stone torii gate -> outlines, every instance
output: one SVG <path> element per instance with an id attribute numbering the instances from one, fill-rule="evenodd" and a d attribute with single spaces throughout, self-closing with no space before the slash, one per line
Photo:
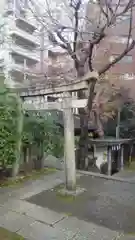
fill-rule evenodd
<path id="1" fill-rule="evenodd" d="M 98 78 L 98 74 L 95 72 L 90 72 L 87 77 L 86 77 L 77 83 L 72 84 L 67 86 L 63 86 L 58 88 L 39 90 L 35 89 L 35 91 L 25 92 L 19 94 L 25 98 L 26 97 L 32 96 L 30 97 L 39 96 L 43 96 L 51 94 L 64 93 L 64 95 L 63 100 L 62 98 L 60 102 L 40 102 L 42 101 L 30 103 L 26 101 L 24 101 L 24 109 L 30 111 L 55 110 L 59 110 L 63 111 L 64 119 L 64 154 L 65 168 L 66 184 L 66 188 L 69 190 L 74 190 L 76 187 L 76 176 L 75 155 L 75 148 L 74 133 L 74 129 L 73 108 L 83 108 L 87 106 L 87 99 L 73 99 L 70 94 L 70 92 L 76 91 L 82 89 L 88 89 L 88 85 L 92 78 L 93 79 Z"/>

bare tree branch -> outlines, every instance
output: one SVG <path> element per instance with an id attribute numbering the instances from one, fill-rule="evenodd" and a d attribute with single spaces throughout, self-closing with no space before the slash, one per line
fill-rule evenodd
<path id="1" fill-rule="evenodd" d="M 48 35 L 50 42 L 54 44 L 55 45 L 57 45 L 66 50 L 68 50 L 67 46 L 66 45 L 66 44 L 59 42 L 56 38 L 54 33 L 48 31 Z"/>
<path id="2" fill-rule="evenodd" d="M 75 1 L 71 0 L 70 6 L 74 9 L 74 16 L 75 20 L 74 35 L 73 48 L 73 52 L 76 52 L 76 48 L 78 37 L 78 32 L 79 28 L 78 30 L 79 22 L 79 10 L 81 6 L 82 0 L 77 0 L 77 2 L 76 3 L 72 3 Z"/>
<path id="3" fill-rule="evenodd" d="M 118 62 L 127 54 L 135 47 L 135 42 L 133 39 L 133 41 L 128 48 L 125 49 L 122 54 L 121 54 L 117 57 L 110 63 L 109 63 L 104 67 L 100 70 L 99 71 L 99 75 L 100 75 L 106 72 L 107 71 Z"/>
<path id="4" fill-rule="evenodd" d="M 93 71 L 92 61 L 92 57 L 94 45 L 95 44 L 91 43 L 89 45 L 89 50 L 88 63 L 90 71 Z"/>
<path id="5" fill-rule="evenodd" d="M 130 11 L 130 15 L 129 28 L 128 36 L 127 45 L 127 49 L 129 47 L 130 41 L 132 34 L 132 30 L 133 16 L 133 8 L 131 8 Z"/>
<path id="6" fill-rule="evenodd" d="M 124 8 L 120 13 L 116 14 L 116 17 L 121 16 L 125 14 L 127 12 L 132 8 L 135 6 L 135 1 L 133 0 L 128 0 L 128 2 L 125 6 Z"/>
<path id="7" fill-rule="evenodd" d="M 129 28 L 127 42 L 125 49 L 122 53 L 111 62 L 109 63 L 100 70 L 99 71 L 99 75 L 100 75 L 106 72 L 107 71 L 118 62 L 126 55 L 135 47 L 135 40 L 131 41 L 133 42 L 131 44 L 130 41 L 132 33 L 132 25 L 133 15 L 132 17 L 133 13 L 133 9 L 131 7 L 130 11 L 131 13 L 130 15 Z"/>
<path id="8" fill-rule="evenodd" d="M 100 44 L 103 42 L 106 37 L 107 40 L 109 30 L 113 27 L 118 25 L 120 21 L 119 20 L 123 21 L 125 15 L 130 11 L 129 28 L 127 36 L 127 40 L 124 51 L 117 56 L 114 60 L 108 63 L 104 66 L 98 72 L 100 76 L 108 71 L 112 67 L 116 64 L 135 47 L 135 39 L 131 42 L 133 26 L 133 7 L 135 7 L 135 0 L 129 0 L 122 6 L 123 0 L 118 0 L 116 6 L 113 0 L 98 0 L 98 3 L 92 4 L 90 0 L 87 6 L 87 10 L 89 6 L 89 12 L 84 18 L 84 27 L 82 31 L 80 28 L 80 24 L 83 19 L 83 17 L 79 15 L 82 9 L 82 0 L 70 0 L 70 4 L 68 6 L 72 11 L 72 25 L 68 26 L 67 22 L 65 19 L 66 24 L 62 22 L 62 24 L 57 18 L 56 21 L 49 7 L 48 14 L 49 19 L 50 20 L 46 21 L 46 15 L 41 23 L 45 25 L 49 35 L 49 38 L 53 44 L 59 46 L 67 52 L 73 60 L 75 69 L 79 77 L 85 75 L 88 70 L 93 71 L 94 67 L 94 61 L 93 56 L 94 54 L 94 50 L 100 48 Z M 88 116 L 91 111 L 94 98 L 94 90 L 96 85 L 97 79 L 93 79 L 89 84 L 88 95 L 88 104 L 86 112 L 84 111 Z M 72 41 L 70 41 L 65 33 L 67 29 L 71 32 L 72 37 Z M 53 27 L 49 28 L 51 21 Z M 87 21 L 88 30 L 85 25 Z M 98 49 L 96 53 L 98 55 Z M 49 21 L 49 26 L 47 26 Z"/>

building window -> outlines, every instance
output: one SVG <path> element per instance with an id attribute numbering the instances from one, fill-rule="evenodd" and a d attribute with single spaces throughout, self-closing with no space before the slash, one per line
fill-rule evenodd
<path id="1" fill-rule="evenodd" d="M 135 78 L 135 74 L 131 73 L 128 73 L 121 75 L 120 79 L 123 80 L 134 80 Z"/>
<path id="2" fill-rule="evenodd" d="M 127 55 L 123 57 L 119 62 L 120 63 L 132 63 L 133 59 L 131 55 Z M 112 62 L 115 58 L 119 56 L 120 55 L 114 55 L 110 57 L 110 62 Z"/>
<path id="3" fill-rule="evenodd" d="M 13 10 L 14 5 L 13 0 L 7 0 L 7 4 L 6 2 L 7 8 L 9 10 Z"/>
<path id="4" fill-rule="evenodd" d="M 131 13 L 130 12 L 126 12 L 126 13 L 115 18 L 117 19 L 114 21 L 113 27 L 121 26 L 119 25 L 123 23 L 129 25 L 130 21 L 129 23 L 131 17 Z"/>
<path id="5" fill-rule="evenodd" d="M 126 55 L 128 56 L 124 56 L 121 60 L 120 62 L 127 63 L 131 63 L 133 60 L 131 55 Z"/>
<path id="6" fill-rule="evenodd" d="M 23 17 L 25 17 L 25 11 L 27 7 L 28 2 L 26 1 L 28 0 L 15 0 L 14 5 L 15 3 L 15 8 L 16 14 L 20 16 L 21 15 Z"/>
<path id="7" fill-rule="evenodd" d="M 118 17 L 116 20 L 117 23 L 122 23 L 120 22 L 126 21 L 130 19 L 130 14 L 125 14 L 125 15 Z"/>
<path id="8" fill-rule="evenodd" d="M 128 41 L 128 36 L 124 35 L 126 36 L 122 35 L 120 36 L 116 36 L 110 37 L 109 41 L 113 43 L 117 43 L 120 44 L 118 43 L 126 44 Z M 133 40 L 131 37 L 129 40 L 129 44 L 131 44 Z"/>

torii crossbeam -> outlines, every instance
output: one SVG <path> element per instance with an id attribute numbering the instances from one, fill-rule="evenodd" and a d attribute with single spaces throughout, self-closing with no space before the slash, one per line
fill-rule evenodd
<path id="1" fill-rule="evenodd" d="M 67 85 L 63 85 L 59 87 L 45 88 L 45 85 L 41 85 L 34 87 L 28 88 L 27 86 L 24 88 L 18 89 L 20 88 L 16 89 L 20 95 L 20 96 L 24 97 L 29 96 L 43 96 L 51 94 L 55 94 L 67 92 L 74 92 L 80 90 L 86 90 L 88 89 L 88 85 L 92 78 L 97 79 L 98 79 L 98 73 L 93 71 L 94 72 L 89 72 L 83 77 L 72 83 Z"/>

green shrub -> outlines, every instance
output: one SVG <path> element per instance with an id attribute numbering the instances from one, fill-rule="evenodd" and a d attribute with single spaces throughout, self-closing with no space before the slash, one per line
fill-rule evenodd
<path id="1" fill-rule="evenodd" d="M 31 146 L 34 145 L 38 147 L 39 151 L 43 153 L 44 152 L 51 154 L 57 157 L 61 157 L 63 154 L 63 137 L 59 127 L 56 125 L 52 117 L 50 116 L 41 115 L 37 113 L 31 112 L 25 112 L 24 120 L 23 137 L 23 146 L 29 147 L 31 144 Z"/>
<path id="2" fill-rule="evenodd" d="M 6 168 L 10 165 L 13 165 L 16 161 L 19 156 L 18 150 L 19 151 L 18 147 L 20 143 L 21 133 L 19 128 L 20 122 L 20 117 L 22 118 L 21 114 L 22 110 L 20 105 L 20 99 L 18 102 L 19 97 L 15 94 L 10 92 L 4 85 L 0 86 L 0 165 L 2 168 Z"/>

